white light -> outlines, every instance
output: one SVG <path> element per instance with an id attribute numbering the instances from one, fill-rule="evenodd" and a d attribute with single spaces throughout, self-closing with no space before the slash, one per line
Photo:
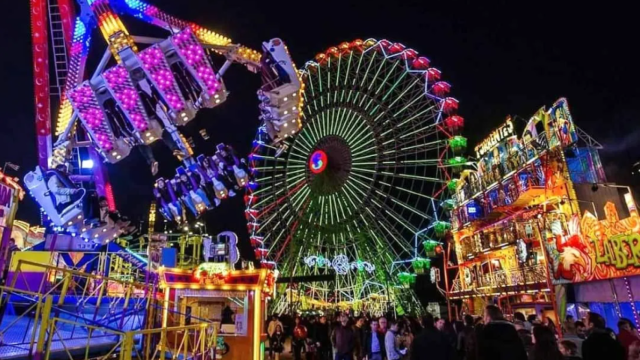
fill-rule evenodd
<path id="1" fill-rule="evenodd" d="M 90 160 L 82 160 L 81 163 L 81 168 L 84 169 L 92 169 L 94 165 L 94 164 L 93 160 L 89 159 Z"/>
<path id="2" fill-rule="evenodd" d="M 298 94 L 294 93 L 293 92 L 292 97 L 294 97 Z"/>
<path id="3" fill-rule="evenodd" d="M 118 154 L 115 150 L 113 153 L 112 151 L 112 156 L 117 156 Z"/>
<path id="4" fill-rule="evenodd" d="M 216 99 L 220 98 L 219 97 L 219 94 L 215 94 L 214 97 Z"/>
<path id="5" fill-rule="evenodd" d="M 293 108 L 292 106 L 292 111 L 295 111 L 296 109 L 295 105 Z"/>
<path id="6" fill-rule="evenodd" d="M 283 100 L 285 101 L 288 101 L 288 98 L 286 97 L 285 96 Z"/>
<path id="7" fill-rule="evenodd" d="M 74 223 L 70 221 L 69 220 L 68 225 L 72 225 Z"/>
<path id="8" fill-rule="evenodd" d="M 285 128 L 286 127 L 289 125 L 286 123 L 283 124 Z"/>
<path id="9" fill-rule="evenodd" d="M 149 138 L 149 141 L 151 141 L 155 140 L 155 136 L 154 138 L 153 136 Z"/>
<path id="10" fill-rule="evenodd" d="M 216 101 L 216 104 L 220 103 L 220 101 L 218 98 Z"/>
<path id="11" fill-rule="evenodd" d="M 145 135 L 148 137 L 152 136 L 151 135 L 150 131 L 149 133 L 148 131 Z"/>
<path id="12" fill-rule="evenodd" d="M 122 158 L 122 157 L 123 156 L 119 155 L 117 156 L 116 157 L 117 161 L 118 160 Z"/>
<path id="13" fill-rule="evenodd" d="M 77 218 L 80 219 L 82 218 L 82 215 L 78 215 Z"/>
<path id="14" fill-rule="evenodd" d="M 285 110 L 284 113 L 284 115 L 287 115 L 288 113 L 289 112 Z"/>

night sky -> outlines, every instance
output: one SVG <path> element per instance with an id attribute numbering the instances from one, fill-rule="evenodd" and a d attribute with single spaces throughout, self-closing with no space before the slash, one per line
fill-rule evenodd
<path id="1" fill-rule="evenodd" d="M 452 84 L 452 95 L 460 101 L 460 113 L 466 120 L 465 134 L 474 145 L 510 114 L 527 118 L 543 105 L 550 106 L 559 96 L 568 98 L 575 123 L 605 145 L 602 155 L 610 182 L 630 183 L 631 164 L 639 160 L 640 76 L 636 52 L 631 50 L 637 46 L 637 20 L 635 12 L 609 2 L 598 7 L 589 7 L 582 2 L 571 5 L 537 1 L 525 6 L 522 1 L 501 3 L 445 1 L 441 2 L 413 1 L 386 2 L 330 0 L 310 2 L 279 1 L 275 2 L 190 0 L 148 0 L 153 4 L 176 16 L 198 23 L 253 48 L 259 48 L 261 41 L 276 37 L 284 39 L 299 67 L 318 53 L 343 41 L 371 37 L 401 42 L 431 59 L 432 65 L 443 71 L 443 79 Z M 0 165 L 9 160 L 22 168 L 13 174 L 22 176 L 37 164 L 34 120 L 29 15 L 29 1 L 3 1 L 2 33 L 4 41 L 0 82 L 2 109 L 0 137 Z M 195 134 L 204 127 L 212 137 L 208 143 L 198 142 L 197 152 L 209 152 L 218 141 L 231 144 L 245 157 L 258 125 L 256 90 L 260 79 L 240 66 L 231 68 L 224 80 L 231 94 L 229 100 L 217 109 L 203 111 L 186 131 Z M 122 212 L 134 218 L 145 217 L 151 198 L 152 178 L 142 158 L 135 151 L 133 156 L 109 168 L 118 206 Z M 227 229 L 234 230 L 244 237 L 244 219 L 242 202 L 239 196 L 208 215 L 209 232 Z M 170 176 L 178 164 L 162 144 L 153 146 L 161 162 L 161 175 Z M 29 197 L 20 205 L 19 218 L 34 223 L 38 221 L 37 205 Z M 147 35 L 149 29 L 134 19 L 122 18 L 133 34 Z M 104 49 L 104 42 L 98 33 L 93 33 L 98 57 Z"/>

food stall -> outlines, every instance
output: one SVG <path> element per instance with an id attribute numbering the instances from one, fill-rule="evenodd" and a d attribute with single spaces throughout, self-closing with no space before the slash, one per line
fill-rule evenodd
<path id="1" fill-rule="evenodd" d="M 167 305 L 163 314 L 163 326 L 189 325 L 196 322 L 212 321 L 218 324 L 218 336 L 224 340 L 224 355 L 218 358 L 231 360 L 250 359 L 263 360 L 265 343 L 267 338 L 265 326 L 267 303 L 274 295 L 276 275 L 274 271 L 266 269 L 230 270 L 228 263 L 203 263 L 193 271 L 171 268 L 161 268 L 159 272 L 160 278 L 160 287 Z M 181 316 L 169 318 L 170 307 Z"/>

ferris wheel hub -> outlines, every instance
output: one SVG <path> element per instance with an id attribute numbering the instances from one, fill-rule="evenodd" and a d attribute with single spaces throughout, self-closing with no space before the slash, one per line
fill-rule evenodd
<path id="1" fill-rule="evenodd" d="M 350 147 L 342 137 L 335 135 L 329 135 L 320 139 L 316 144 L 314 150 L 309 158 L 308 177 L 311 191 L 318 195 L 330 195 L 340 190 L 344 185 L 350 176 L 352 165 L 352 159 Z"/>

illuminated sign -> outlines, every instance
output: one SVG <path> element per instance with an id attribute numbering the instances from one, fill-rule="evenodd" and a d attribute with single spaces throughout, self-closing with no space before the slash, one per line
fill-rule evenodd
<path id="1" fill-rule="evenodd" d="M 325 152 L 321 150 L 316 150 L 311 156 L 309 162 L 309 166 L 313 174 L 317 174 L 321 173 L 326 168 L 328 161 L 327 156 Z"/>
<path id="2" fill-rule="evenodd" d="M 640 224 L 640 218 L 635 210 L 628 218 L 620 219 L 615 205 L 611 202 L 607 202 L 604 206 L 605 219 L 600 220 L 588 211 L 580 218 L 575 214 L 568 225 L 569 234 L 555 234 L 545 242 L 545 247 L 550 256 L 552 264 L 554 283 L 560 284 L 611 279 L 620 277 L 640 275 Z"/>
<path id="3" fill-rule="evenodd" d="M 477 158 L 481 158 L 485 154 L 498 144 L 510 136 L 514 135 L 514 129 L 513 124 L 510 118 L 506 119 L 506 123 L 493 132 L 475 148 Z"/>

